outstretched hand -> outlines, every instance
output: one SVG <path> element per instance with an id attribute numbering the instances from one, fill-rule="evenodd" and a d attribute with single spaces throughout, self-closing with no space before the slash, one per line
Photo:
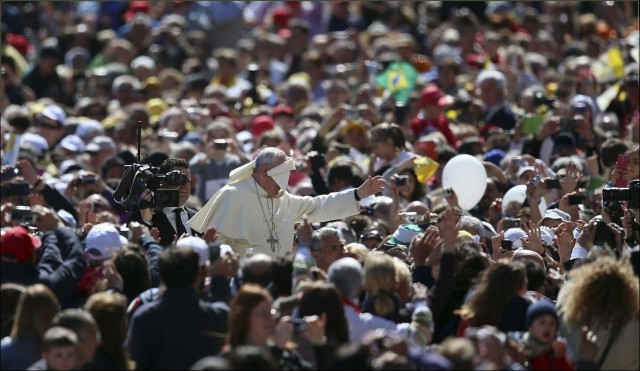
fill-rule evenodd
<path id="1" fill-rule="evenodd" d="M 358 195 L 361 199 L 375 194 L 383 191 L 385 187 L 386 183 L 382 176 L 377 176 L 371 177 L 370 175 L 367 180 L 359 187 L 358 187 L 356 191 Z"/>

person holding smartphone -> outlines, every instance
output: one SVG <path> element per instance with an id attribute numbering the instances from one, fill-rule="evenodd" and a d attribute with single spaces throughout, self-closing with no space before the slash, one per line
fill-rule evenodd
<path id="1" fill-rule="evenodd" d="M 611 174 L 611 185 L 615 187 L 627 187 L 630 181 L 634 179 L 638 179 L 640 176 L 640 146 L 636 143 L 623 154 L 618 156 L 615 167 Z"/>
<path id="2" fill-rule="evenodd" d="M 230 171 L 244 164 L 249 160 L 240 148 L 235 139 L 235 131 L 230 120 L 222 118 L 217 118 L 207 126 L 204 138 L 205 147 L 204 151 L 196 155 L 191 161 L 189 166 L 192 175 L 195 175 L 195 182 L 196 194 L 200 201 L 204 203 L 217 191 L 222 188 L 228 179 Z"/>

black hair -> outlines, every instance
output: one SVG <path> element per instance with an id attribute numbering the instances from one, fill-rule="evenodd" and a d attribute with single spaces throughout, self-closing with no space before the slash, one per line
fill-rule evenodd
<path id="1" fill-rule="evenodd" d="M 540 264 L 528 260 L 524 262 L 527 278 L 527 291 L 536 291 L 544 285 L 546 277 L 546 272 L 544 268 L 540 266 Z"/>
<path id="2" fill-rule="evenodd" d="M 608 168 L 612 167 L 616 163 L 618 155 L 623 154 L 627 151 L 629 147 L 623 140 L 616 138 L 610 138 L 605 141 L 601 146 L 600 155 L 603 166 Z"/>
<path id="3" fill-rule="evenodd" d="M 329 168 L 327 179 L 330 186 L 337 180 L 343 180 L 350 184 L 351 184 L 354 176 L 354 170 L 350 164 L 342 163 L 338 163 L 333 166 Z"/>
<path id="4" fill-rule="evenodd" d="M 292 292 L 292 282 L 291 278 L 293 273 L 293 260 L 291 255 L 278 257 L 273 260 L 271 269 L 272 273 L 271 293 L 273 298 L 275 299 L 279 297 L 289 296 Z"/>
<path id="5" fill-rule="evenodd" d="M 103 179 L 106 178 L 106 174 L 110 168 L 118 166 L 124 168 L 125 164 L 124 160 L 120 157 L 114 156 L 115 157 L 110 157 L 105 160 L 101 168 L 101 172 Z"/>
<path id="6" fill-rule="evenodd" d="M 199 255 L 193 248 L 187 247 L 177 247 L 164 250 L 160 255 L 159 264 L 159 268 L 160 278 L 167 288 L 184 288 L 192 286 L 197 278 L 200 271 L 199 262 Z"/>
<path id="7" fill-rule="evenodd" d="M 1 64 L 9 66 L 13 71 L 16 71 L 16 62 L 14 58 L 8 54 L 2 53 L 2 55 L 0 57 L 0 62 Z"/>
<path id="8" fill-rule="evenodd" d="M 137 296 L 151 287 L 151 282 L 149 266 L 146 256 L 143 252 L 138 249 L 126 248 L 117 252 L 113 259 L 113 262 L 118 272 L 122 277 L 123 283 L 123 288 L 122 292 L 130 301 Z"/>
<path id="9" fill-rule="evenodd" d="M 185 159 L 181 158 L 177 158 L 173 157 L 174 158 L 168 158 L 162 162 L 162 163 L 159 168 L 159 173 L 163 174 L 168 172 L 170 171 L 175 167 L 183 168 L 187 169 L 189 168 L 189 164 L 188 163 Z"/>
<path id="10" fill-rule="evenodd" d="M 51 327 L 58 326 L 66 328 L 72 331 L 77 335 L 80 342 L 86 340 L 85 337 L 89 334 L 86 334 L 87 326 L 92 324 L 95 325 L 95 321 L 89 312 L 83 309 L 73 308 L 69 309 L 66 309 L 58 313 L 52 320 Z"/>
<path id="11" fill-rule="evenodd" d="M 441 164 L 445 164 L 451 159 L 457 155 L 458 155 L 458 152 L 452 147 L 446 144 L 444 144 L 440 146 L 441 147 L 437 150 L 438 158 L 438 162 Z"/>
<path id="12" fill-rule="evenodd" d="M 396 124 L 383 123 L 374 127 L 371 132 L 372 141 L 383 141 L 387 139 L 391 139 L 393 143 L 395 148 L 404 149 L 406 148 L 405 143 L 405 138 L 404 133 L 401 127 Z"/>

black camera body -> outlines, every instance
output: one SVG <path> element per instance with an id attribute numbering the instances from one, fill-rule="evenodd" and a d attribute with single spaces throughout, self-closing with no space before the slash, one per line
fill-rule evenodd
<path id="1" fill-rule="evenodd" d="M 11 183 L 3 185 L 0 189 L 0 193 L 1 197 L 13 197 L 11 196 L 20 197 L 24 197 L 28 196 L 30 192 L 30 188 L 28 183 Z"/>
<path id="2" fill-rule="evenodd" d="M 408 185 L 408 175 L 403 175 L 395 174 L 394 176 L 396 184 L 396 185 L 400 186 L 404 186 Z"/>
<path id="3" fill-rule="evenodd" d="M 122 178 L 114 194 L 115 201 L 123 205 L 127 211 L 134 211 L 140 208 L 156 207 L 160 208 L 169 207 L 179 207 L 179 191 L 176 189 L 161 188 L 166 185 L 179 186 L 187 183 L 189 179 L 187 175 L 177 170 L 171 171 L 165 174 L 158 174 L 159 168 L 148 165 L 144 165 L 134 164 L 125 166 L 125 170 Z M 140 198 L 146 187 L 154 193 L 153 199 L 149 202 Z"/>
<path id="4" fill-rule="evenodd" d="M 634 180 L 630 183 L 628 188 L 611 188 L 603 189 L 602 198 L 603 202 L 628 201 L 630 208 L 636 208 L 640 207 L 640 180 Z"/>
<path id="5" fill-rule="evenodd" d="M 20 170 L 14 167 L 13 167 L 3 172 L 2 172 L 0 176 L 0 181 L 4 182 L 12 179 L 20 175 Z"/>
<path id="6" fill-rule="evenodd" d="M 28 206 L 15 206 L 12 211 L 11 216 L 12 220 L 21 223 L 31 223 L 33 218 L 33 215 L 30 207 Z"/>
<path id="7" fill-rule="evenodd" d="M 98 180 L 97 176 L 91 176 L 83 175 L 78 178 L 78 183 L 81 184 L 96 184 Z"/>
<path id="8" fill-rule="evenodd" d="M 539 106 L 544 106 L 551 107 L 555 103 L 555 99 L 549 98 L 543 93 L 538 91 L 534 94 L 533 99 L 533 103 L 536 107 Z"/>
<path id="9" fill-rule="evenodd" d="M 596 226 L 596 230 L 593 243 L 594 245 L 607 246 L 611 248 L 615 248 L 616 244 L 615 234 L 610 230 L 608 224 L 602 220 L 598 220 Z"/>

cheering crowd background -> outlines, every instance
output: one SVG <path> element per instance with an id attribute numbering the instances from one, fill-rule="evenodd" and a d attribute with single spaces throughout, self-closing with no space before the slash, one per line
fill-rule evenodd
<path id="1" fill-rule="evenodd" d="M 638 73 L 638 3 L 629 1 L 496 2 L 417 1 L 179 1 L 167 1 L 2 2 L 1 40 L 2 250 L 2 369 L 146 369 L 473 369 L 639 369 L 638 208 L 640 167 Z M 358 186 L 370 175 L 384 175 L 388 186 L 382 194 L 361 201 L 362 214 L 325 225 L 299 225 L 292 256 L 237 255 L 215 242 L 215 232 L 176 242 L 138 221 L 113 197 L 127 165 L 138 163 L 159 167 L 169 158 L 186 159 L 190 175 L 187 184 L 189 208 L 200 209 L 225 183 L 231 170 L 252 160 L 261 148 L 277 146 L 296 159 L 287 191 L 300 195 L 316 195 Z M 338 248 L 326 242 L 339 237 Z"/>

